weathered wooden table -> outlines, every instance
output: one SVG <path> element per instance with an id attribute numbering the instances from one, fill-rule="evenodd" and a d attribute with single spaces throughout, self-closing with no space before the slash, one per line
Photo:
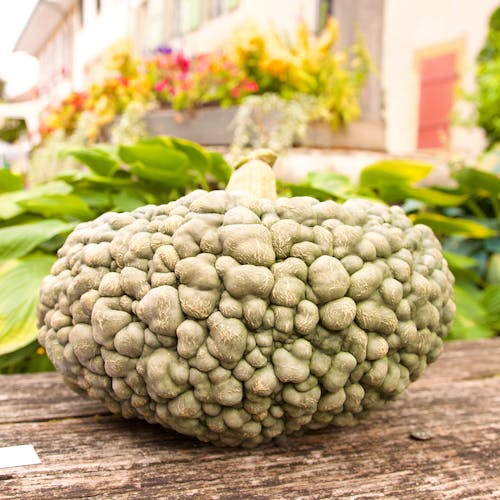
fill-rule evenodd
<path id="1" fill-rule="evenodd" d="M 448 343 L 442 356 L 399 400 L 374 413 L 356 428 L 325 430 L 290 439 L 283 446 L 267 445 L 255 450 L 221 449 L 179 436 L 172 432 L 138 421 L 126 421 L 111 415 L 99 404 L 75 395 L 63 385 L 58 374 L 0 376 L 0 446 L 33 444 L 41 459 L 41 464 L 0 470 L 0 498 L 142 498 L 352 498 L 361 499 L 384 498 L 433 499 L 500 498 L 500 338 L 492 340 Z M 428 440 L 416 440 L 418 436 L 426 433 L 433 437 Z"/>

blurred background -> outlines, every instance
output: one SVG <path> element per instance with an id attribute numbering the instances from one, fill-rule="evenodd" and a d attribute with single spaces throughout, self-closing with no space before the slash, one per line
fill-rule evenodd
<path id="1" fill-rule="evenodd" d="M 275 168 L 281 193 L 342 201 L 359 195 L 401 205 L 413 221 L 427 224 L 438 234 L 457 282 L 454 290 L 458 308 L 450 339 L 465 339 L 497 335 L 500 331 L 500 5 L 496 0 L 18 0 L 0 3 L 0 372 L 30 371 L 51 368 L 36 338 L 35 312 L 40 282 L 55 260 L 56 252 L 75 225 L 109 210 L 128 211 L 149 203 L 165 203 L 197 188 L 211 189 L 224 187 L 235 161 L 255 147 L 270 147 L 281 154 Z"/>
<path id="2" fill-rule="evenodd" d="M 30 143 L 40 142 L 41 112 L 49 106 L 57 106 L 72 93 L 88 92 L 92 85 L 105 82 L 108 54 L 128 48 L 141 63 L 164 50 L 176 51 L 188 57 L 214 52 L 222 48 L 228 51 L 246 41 L 234 35 L 253 27 L 253 34 L 247 32 L 246 43 L 255 43 L 254 57 L 258 48 L 257 32 L 274 30 L 284 37 L 293 37 L 299 22 L 304 22 L 310 35 L 321 33 L 330 15 L 336 18 L 339 28 L 335 43 L 336 51 L 352 47 L 361 37 L 370 61 L 370 68 L 360 96 L 361 113 L 355 131 L 356 139 L 347 138 L 338 146 L 384 151 L 395 154 L 410 154 L 431 149 L 470 155 L 478 154 L 487 143 L 480 128 L 468 127 L 454 115 L 470 118 L 472 104 L 462 97 L 474 92 L 476 61 L 487 36 L 489 18 L 499 3 L 494 0 L 310 0 L 20 0 L 0 6 L 1 39 L 0 74 L 3 81 L 2 95 L 6 103 L 0 106 L 0 120 L 24 118 Z M 281 89 L 268 89 L 262 87 L 250 93 Z M 191 104 L 197 105 L 204 100 L 202 96 Z M 269 70 L 274 77 L 279 67 Z M 319 146 L 338 145 L 333 141 Z M 229 87 L 236 82 L 221 82 Z"/>

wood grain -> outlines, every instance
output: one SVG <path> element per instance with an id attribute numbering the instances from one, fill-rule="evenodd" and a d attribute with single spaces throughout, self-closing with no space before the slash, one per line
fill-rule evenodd
<path id="1" fill-rule="evenodd" d="M 99 404 L 74 394 L 64 386 L 58 374 L 0 376 L 0 446 L 33 443 L 40 456 L 42 464 L 0 470 L 0 498 L 16 499 L 83 498 L 344 498 L 360 499 L 387 498 L 429 499 L 500 498 L 500 338 L 494 340 L 448 343 L 444 354 L 399 400 L 374 413 L 355 428 L 330 429 L 292 438 L 279 446 L 269 445 L 253 450 L 216 448 L 139 421 L 127 421 L 111 415 Z M 422 442 L 411 438 L 411 433 L 429 433 L 433 438 Z"/>

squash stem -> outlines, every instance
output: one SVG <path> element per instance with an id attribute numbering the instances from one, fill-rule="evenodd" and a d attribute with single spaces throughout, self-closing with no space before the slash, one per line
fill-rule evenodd
<path id="1" fill-rule="evenodd" d="M 277 197 L 276 190 L 276 178 L 272 168 L 277 158 L 276 154 L 269 150 L 259 150 L 238 162 L 226 188 L 226 192 L 245 192 L 257 198 L 266 198 L 275 201 Z"/>

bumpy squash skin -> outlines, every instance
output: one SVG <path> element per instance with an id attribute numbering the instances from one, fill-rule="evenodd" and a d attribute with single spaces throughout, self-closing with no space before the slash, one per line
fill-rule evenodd
<path id="1" fill-rule="evenodd" d="M 281 435 L 329 426 L 353 425 L 365 412 L 397 397 L 439 354 L 455 313 L 452 292 L 453 278 L 443 258 L 439 242 L 427 226 L 413 226 L 400 208 L 353 199 L 343 204 L 304 197 L 278 199 L 275 203 L 243 194 L 199 191 L 163 206 L 147 206 L 127 214 L 108 213 L 91 222 L 80 224 L 59 251 L 59 259 L 42 285 L 38 311 L 39 337 L 51 360 L 70 386 L 106 403 L 110 410 L 126 417 L 138 417 L 218 445 L 252 447 Z"/>

